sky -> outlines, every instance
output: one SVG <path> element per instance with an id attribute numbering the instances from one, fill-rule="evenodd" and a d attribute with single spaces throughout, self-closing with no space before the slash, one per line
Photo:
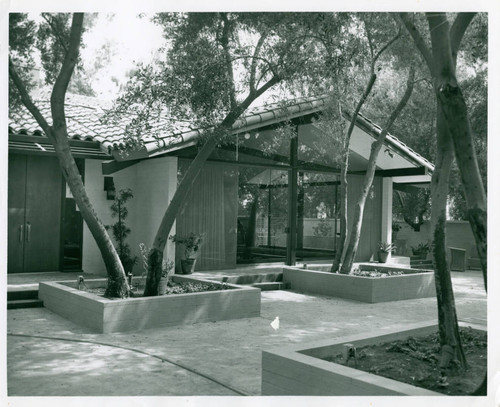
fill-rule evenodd
<path id="1" fill-rule="evenodd" d="M 96 55 L 105 44 L 109 43 L 113 56 L 110 62 L 97 76 L 92 84 L 97 96 L 103 99 L 112 99 L 117 96 L 119 88 L 118 84 L 124 85 L 126 81 L 126 73 L 135 66 L 137 62 L 148 63 L 153 57 L 155 52 L 162 43 L 162 33 L 161 28 L 151 22 L 149 16 L 139 17 L 137 13 L 128 11 L 113 14 L 99 13 L 94 26 L 82 39 L 85 45 L 81 52 L 82 59 L 87 63 L 93 61 Z M 116 78 L 118 82 L 114 82 L 112 78 Z"/>

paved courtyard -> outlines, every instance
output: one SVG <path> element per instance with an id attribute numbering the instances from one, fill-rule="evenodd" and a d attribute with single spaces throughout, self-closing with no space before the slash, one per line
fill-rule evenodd
<path id="1" fill-rule="evenodd" d="M 44 308 L 9 310 L 7 314 L 7 368 L 9 396 L 219 396 L 260 395 L 261 381 L 261 350 L 301 342 L 313 341 L 376 330 L 390 330 L 417 322 L 435 321 L 437 317 L 436 299 L 430 298 L 372 304 L 285 291 L 264 291 L 262 295 L 261 317 L 123 333 L 97 334 L 74 324 Z M 486 325 L 487 306 L 481 273 L 476 270 L 452 274 L 459 320 L 480 325 Z M 274 330 L 270 324 L 279 315 L 280 329 Z"/>

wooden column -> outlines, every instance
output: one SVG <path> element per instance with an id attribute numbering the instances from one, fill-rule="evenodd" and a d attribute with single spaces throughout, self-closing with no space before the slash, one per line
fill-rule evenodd
<path id="1" fill-rule="evenodd" d="M 297 162 L 298 160 L 298 129 L 296 129 L 295 136 L 290 141 L 290 164 L 291 168 L 288 174 L 288 225 L 287 248 L 286 265 L 295 265 L 296 263 L 297 229 L 297 210 L 298 188 L 297 182 L 298 178 Z"/>

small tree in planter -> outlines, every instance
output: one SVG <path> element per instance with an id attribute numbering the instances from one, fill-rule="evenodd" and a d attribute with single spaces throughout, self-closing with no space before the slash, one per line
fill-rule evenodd
<path id="1" fill-rule="evenodd" d="M 117 245 L 117 252 L 124 268 L 126 274 L 131 273 L 134 265 L 137 264 L 138 258 L 135 256 L 131 256 L 130 246 L 125 241 L 131 231 L 129 227 L 126 226 L 125 221 L 128 215 L 128 210 L 125 204 L 131 198 L 133 198 L 133 194 L 131 189 L 127 188 L 128 189 L 121 189 L 116 196 L 114 201 L 111 207 L 112 217 L 117 218 L 117 222 L 111 225 L 105 225 L 106 229 L 111 229 L 112 233 Z"/>
<path id="2" fill-rule="evenodd" d="M 203 241 L 203 234 L 197 234 L 191 233 L 187 236 L 172 235 L 168 237 L 176 244 L 184 245 L 184 259 L 181 260 L 181 268 L 183 274 L 191 274 L 194 269 L 199 250 Z"/>
<path id="3" fill-rule="evenodd" d="M 379 244 L 378 258 L 380 263 L 386 263 L 389 255 L 392 251 L 396 250 L 396 245 L 393 243 L 389 243 L 382 241 Z"/>

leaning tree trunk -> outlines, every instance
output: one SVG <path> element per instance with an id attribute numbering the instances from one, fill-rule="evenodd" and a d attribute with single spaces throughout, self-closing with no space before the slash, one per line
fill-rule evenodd
<path id="1" fill-rule="evenodd" d="M 104 226 L 97 216 L 88 197 L 76 164 L 71 153 L 70 148 L 66 134 L 62 129 L 55 129 L 53 131 L 56 142 L 54 146 L 63 173 L 67 183 L 83 218 L 91 233 L 101 253 L 107 272 L 108 282 L 105 294 L 106 297 L 114 297 L 123 298 L 128 296 L 130 290 L 121 261 L 115 248 Z"/>
<path id="2" fill-rule="evenodd" d="M 358 102 L 350 122 L 349 127 L 344 139 L 343 148 L 343 160 L 341 165 L 340 186 L 340 238 L 335 257 L 330 272 L 338 272 L 340 264 L 343 264 L 346 244 L 347 242 L 347 207 L 348 203 L 347 196 L 347 190 L 348 186 L 347 178 L 347 174 L 349 162 L 349 148 L 350 140 L 355 124 L 358 115 L 366 99 L 371 92 L 376 80 L 376 75 L 374 72 L 374 60 L 372 64 L 371 74 L 362 96 Z"/>
<path id="3" fill-rule="evenodd" d="M 254 101 L 267 90 L 279 82 L 280 77 L 272 77 L 267 83 L 257 90 L 251 92 L 243 102 L 229 112 L 225 118 L 207 139 L 192 162 L 178 186 L 176 191 L 166 210 L 158 229 L 152 246 L 148 255 L 148 273 L 145 286 L 144 296 L 157 296 L 162 270 L 163 253 L 168 239 L 169 234 L 177 215 L 184 206 L 188 195 L 203 167 L 205 163 L 219 142 L 219 134 L 224 134 L 229 131 L 240 116 L 250 105 Z"/>
<path id="4" fill-rule="evenodd" d="M 69 42 L 66 55 L 60 71 L 53 88 L 51 96 L 51 109 L 53 125 L 49 125 L 31 99 L 22 80 L 18 75 L 12 62 L 9 60 L 9 75 L 20 94 L 22 102 L 35 119 L 53 145 L 64 177 L 78 206 L 83 218 L 96 242 L 105 264 L 108 275 L 108 286 L 105 295 L 111 297 L 128 297 L 129 288 L 121 262 L 110 238 L 105 228 L 98 218 L 86 193 L 84 185 L 73 157 L 69 145 L 64 107 L 66 91 L 78 58 L 83 22 L 83 13 L 75 13 L 73 16 Z"/>
<path id="5" fill-rule="evenodd" d="M 163 252 L 167 242 L 169 234 L 178 213 L 184 205 L 189 192 L 193 186 L 206 161 L 216 146 L 217 144 L 217 138 L 213 136 L 209 137 L 192 162 L 183 178 L 179 184 L 173 198 L 169 204 L 155 237 L 153 245 L 148 254 L 148 273 L 145 286 L 144 296 L 157 296 L 162 272 Z"/>
<path id="6" fill-rule="evenodd" d="M 431 232 L 433 240 L 433 251 L 435 266 L 435 281 L 438 312 L 440 345 L 443 352 L 441 363 L 444 367 L 448 363 L 445 347 L 451 348 L 453 356 L 465 366 L 466 360 L 460 338 L 451 277 L 446 254 L 446 210 L 451 166 L 453 159 L 453 149 L 451 137 L 446 127 L 440 107 L 438 105 L 436 163 L 431 183 Z"/>
<path id="7" fill-rule="evenodd" d="M 380 151 L 383 146 L 386 136 L 396 119 L 407 103 L 412 93 L 413 89 L 415 72 L 413 68 L 410 71 L 405 92 L 402 98 L 394 110 L 391 114 L 389 119 L 377 139 L 372 145 L 367 169 L 358 201 L 354 208 L 354 219 L 348 246 L 345 254 L 340 272 L 342 274 L 350 274 L 357 251 L 361 232 L 362 222 L 365 204 L 371 187 L 373 183 L 376 167 L 377 159 Z"/>

